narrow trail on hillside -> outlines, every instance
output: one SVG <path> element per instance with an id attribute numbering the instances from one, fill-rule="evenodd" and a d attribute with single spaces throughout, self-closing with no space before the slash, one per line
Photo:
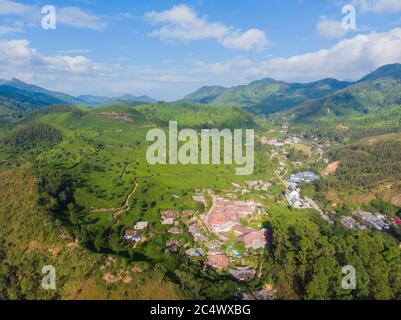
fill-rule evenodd
<path id="1" fill-rule="evenodd" d="M 122 175 L 121 173 L 121 178 L 123 179 L 125 177 L 128 167 L 133 164 L 139 161 L 137 160 L 139 159 L 137 159 L 133 161 L 128 163 L 127 164 L 124 168 Z"/>
<path id="2" fill-rule="evenodd" d="M 135 183 L 135 185 L 131 192 L 128 195 L 126 199 L 124 204 L 119 211 L 114 214 L 113 219 L 115 219 L 116 220 L 118 216 L 119 216 L 125 212 L 131 209 L 130 204 L 130 200 L 133 195 L 134 195 L 138 188 L 139 184 L 137 183 Z"/>
<path id="3" fill-rule="evenodd" d="M 139 185 L 138 183 L 135 183 L 134 187 L 130 193 L 127 196 L 124 203 L 121 207 L 117 208 L 103 208 L 93 209 L 90 211 L 94 213 L 97 212 L 106 212 L 119 211 L 112 217 L 118 216 L 127 211 L 131 209 L 129 202 L 131 198 L 135 193 L 136 192 Z"/>

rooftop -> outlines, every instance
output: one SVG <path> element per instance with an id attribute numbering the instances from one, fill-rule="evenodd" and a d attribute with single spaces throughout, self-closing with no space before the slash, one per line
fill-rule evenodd
<path id="1" fill-rule="evenodd" d="M 209 255 L 208 258 L 207 265 L 212 266 L 210 267 L 221 269 L 226 268 L 229 264 L 229 259 L 224 255 Z"/>

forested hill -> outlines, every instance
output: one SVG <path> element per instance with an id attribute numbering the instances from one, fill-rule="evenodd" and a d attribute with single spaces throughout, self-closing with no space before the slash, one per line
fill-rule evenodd
<path id="1" fill-rule="evenodd" d="M 286 113 L 296 122 L 307 122 L 317 120 L 342 117 L 348 117 L 372 114 L 394 106 L 401 104 L 401 64 L 394 64 L 381 67 L 377 70 L 361 79 L 361 80 L 346 88 L 320 99 L 307 101 Z"/>
<path id="2" fill-rule="evenodd" d="M 218 86 L 204 87 L 184 97 L 185 100 L 221 106 L 238 106 L 247 108 L 252 112 L 256 113 L 269 114 L 289 109 L 309 100 L 324 97 L 334 92 L 348 87 L 351 83 L 332 79 L 325 79 L 310 83 L 289 83 L 268 78 L 253 82 L 248 85 L 226 88 Z"/>
<path id="3" fill-rule="evenodd" d="M 17 79 L 13 79 L 11 80 L 0 80 L 0 126 L 16 119 L 24 117 L 26 113 L 32 110 L 43 108 L 53 105 L 70 104 L 70 105 L 83 104 L 83 101 L 74 97 L 63 93 L 50 91 L 37 86 L 25 83 Z"/>
<path id="4" fill-rule="evenodd" d="M 245 108 L 252 113 L 269 115 L 278 113 L 280 118 L 290 119 L 295 123 L 308 123 L 340 117 L 349 118 L 355 116 L 362 116 L 374 114 L 390 107 L 401 104 L 401 64 L 384 65 L 356 82 L 339 81 L 335 79 L 325 79 L 310 83 L 289 83 L 268 78 L 245 85 L 229 88 L 218 86 L 203 87 L 196 91 L 184 97 L 184 100 L 223 107 L 228 106 L 237 106 Z"/>
<path id="5" fill-rule="evenodd" d="M 60 104 L 78 104 L 84 102 L 77 98 L 68 95 L 63 93 L 55 92 L 47 90 L 37 86 L 25 83 L 17 79 L 8 80 L 0 80 L 0 97 L 5 98 L 11 99 L 21 103 L 25 103 L 32 108 L 38 108 L 51 105 Z"/>

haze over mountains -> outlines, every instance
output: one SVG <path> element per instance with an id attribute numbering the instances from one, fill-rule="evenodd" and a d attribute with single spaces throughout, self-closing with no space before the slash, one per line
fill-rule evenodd
<path id="1" fill-rule="evenodd" d="M 120 101 L 129 101 L 143 103 L 156 103 L 159 101 L 151 97 L 145 95 L 139 96 L 135 96 L 130 94 L 126 94 L 118 97 L 96 96 L 92 95 L 82 95 L 77 97 L 84 102 L 86 104 L 90 106 L 97 106 L 101 104 Z"/>
<path id="2" fill-rule="evenodd" d="M 196 91 L 184 97 L 184 101 L 211 105 L 220 107 L 233 106 L 242 107 L 253 113 L 269 115 L 282 112 L 295 121 L 307 121 L 324 117 L 332 117 L 358 115 L 363 115 L 396 105 L 401 103 L 401 64 L 385 65 L 356 82 L 339 81 L 335 79 L 326 79 L 309 83 L 289 83 L 268 78 L 245 85 L 229 88 L 218 86 L 203 87 Z M 134 96 L 129 94 L 118 97 L 106 97 L 87 95 L 76 97 L 61 93 L 47 90 L 34 85 L 27 84 L 16 79 L 0 81 L 0 116 L 22 114 L 30 110 L 60 104 L 74 104 L 96 106 L 112 103 L 157 103 L 157 100 L 147 96 Z"/>
<path id="3" fill-rule="evenodd" d="M 53 105 L 67 104 L 78 105 L 98 106 L 98 105 L 114 101 L 125 101 L 145 103 L 155 103 L 157 100 L 147 96 L 136 96 L 128 94 L 118 97 L 100 97 L 88 95 L 76 97 L 63 93 L 51 91 L 32 84 L 28 84 L 17 79 L 13 79 L 9 80 L 0 80 L 0 116 L 9 113 L 16 115 L 17 114 L 22 114 L 28 111 Z"/>

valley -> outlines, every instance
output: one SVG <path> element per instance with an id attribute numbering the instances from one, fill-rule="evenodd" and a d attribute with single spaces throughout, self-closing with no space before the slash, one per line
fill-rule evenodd
<path id="1" fill-rule="evenodd" d="M 401 116 L 399 96 L 399 65 L 382 68 L 357 83 L 342 82 L 329 79 L 310 84 L 286 84 L 267 79 L 244 87 L 229 89 L 218 87 L 206 88 L 177 102 L 109 101 L 105 106 L 89 107 L 75 101 L 46 104 L 35 96 L 24 110 L 14 104 L 22 117 L 5 115 L 0 129 L 1 229 L 1 254 L 0 295 L 3 299 L 23 298 L 64 299 L 235 299 L 396 299 L 401 297 L 400 213 L 401 173 Z M 255 165 L 252 175 L 235 176 L 236 164 L 150 165 L 146 159 L 148 130 L 159 127 L 168 135 L 169 121 L 177 121 L 179 129 L 193 128 L 199 135 L 202 129 L 255 129 Z M 40 291 L 39 281 L 41 264 L 55 264 L 59 273 L 57 291 Z M 357 266 L 362 285 L 355 291 L 341 289 L 342 267 L 350 264 Z M 27 95 L 12 89 L 12 97 L 25 104 Z M 18 82 L 18 91 L 27 88 Z M 34 89 L 44 95 L 50 92 Z"/>

